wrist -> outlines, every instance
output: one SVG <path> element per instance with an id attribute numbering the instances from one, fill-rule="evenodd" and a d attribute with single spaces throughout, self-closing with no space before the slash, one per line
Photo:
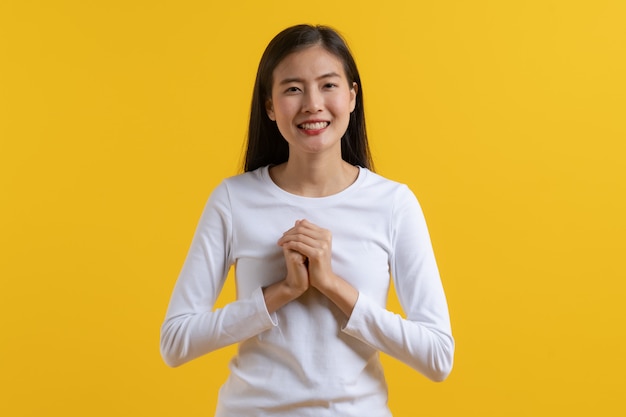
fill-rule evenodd
<path id="1" fill-rule="evenodd" d="M 283 280 L 275 283 L 263 288 L 263 293 L 267 309 L 270 314 L 281 308 L 283 306 L 299 297 L 305 290 L 299 289 L 289 285 L 286 280 Z"/>
<path id="2" fill-rule="evenodd" d="M 318 283 L 316 287 L 322 294 L 328 298 L 341 310 L 342 310 L 347 317 L 351 316 L 354 307 L 358 298 L 358 291 L 349 283 L 337 275 L 332 274 L 328 279 Z"/>
<path id="3" fill-rule="evenodd" d="M 323 279 L 317 279 L 310 284 L 315 287 L 319 291 L 323 294 L 328 296 L 330 294 L 336 293 L 339 289 L 339 281 L 342 279 L 333 273 L 329 273 L 331 274 L 325 275 Z"/>
<path id="4" fill-rule="evenodd" d="M 285 279 L 277 283 L 280 290 L 290 301 L 297 298 L 304 293 L 308 289 L 305 286 L 295 285 L 291 283 L 286 279 Z"/>

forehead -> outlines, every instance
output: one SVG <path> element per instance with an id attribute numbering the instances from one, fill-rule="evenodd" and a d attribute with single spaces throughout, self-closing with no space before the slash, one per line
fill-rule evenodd
<path id="1" fill-rule="evenodd" d="M 288 78 L 314 79 L 326 74 L 335 73 L 345 79 L 345 73 L 342 60 L 319 45 L 314 45 L 288 55 L 277 65 L 273 72 L 273 82 L 279 82 L 283 79 Z"/>

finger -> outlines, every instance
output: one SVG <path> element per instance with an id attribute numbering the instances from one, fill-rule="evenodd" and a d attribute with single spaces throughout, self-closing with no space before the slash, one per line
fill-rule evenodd
<path id="1" fill-rule="evenodd" d="M 281 238 L 278 242 L 279 246 L 289 245 L 293 246 L 293 244 L 297 243 L 308 247 L 315 248 L 323 246 L 323 241 L 321 241 L 312 237 L 308 236 L 304 234 L 289 234 L 291 235 L 286 235 Z"/>
<path id="2" fill-rule="evenodd" d="M 311 237 L 311 238 L 319 240 L 330 240 L 330 232 L 305 220 L 296 222 L 294 226 L 283 234 L 283 237 L 291 235 L 297 235 L 299 234 Z"/>
<path id="3" fill-rule="evenodd" d="M 297 220 L 294 225 L 294 226 L 289 229 L 283 233 L 283 236 L 290 234 L 297 233 L 296 231 L 301 221 L 302 220 Z"/>
<path id="4" fill-rule="evenodd" d="M 281 247 L 291 253 L 296 253 L 303 257 L 305 260 L 310 258 L 314 258 L 318 252 L 313 248 L 304 244 L 301 242 L 288 242 Z"/>
<path id="5" fill-rule="evenodd" d="M 288 240 L 281 245 L 285 248 L 299 252 L 308 258 L 317 260 L 328 259 L 330 255 L 330 244 L 325 241 L 312 240 L 308 238 Z"/>
<path id="6" fill-rule="evenodd" d="M 298 226 L 287 232 L 277 241 L 278 245 L 281 246 L 286 242 L 295 241 L 301 241 L 311 246 L 326 246 L 332 241 L 332 237 L 329 231 L 323 229 L 313 230 L 306 228 L 302 228 Z"/>
<path id="7" fill-rule="evenodd" d="M 309 231 L 315 233 L 323 232 L 325 230 L 324 229 L 305 219 L 303 219 L 298 221 L 294 227 L 295 230 Z"/>
<path id="8" fill-rule="evenodd" d="M 305 264 L 307 259 L 307 257 L 301 253 L 297 251 L 295 251 L 286 247 L 283 247 L 283 252 L 285 259 L 294 263 L 299 264 Z"/>

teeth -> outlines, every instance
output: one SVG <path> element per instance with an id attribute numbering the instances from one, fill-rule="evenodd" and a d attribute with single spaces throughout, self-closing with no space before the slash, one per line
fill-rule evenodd
<path id="1" fill-rule="evenodd" d="M 319 130 L 325 128 L 330 123 L 326 122 L 318 122 L 314 123 L 305 123 L 299 126 L 302 128 L 306 130 Z"/>

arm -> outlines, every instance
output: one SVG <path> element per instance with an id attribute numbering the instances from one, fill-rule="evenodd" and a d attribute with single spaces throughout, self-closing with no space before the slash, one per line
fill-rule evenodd
<path id="1" fill-rule="evenodd" d="M 434 381 L 443 381 L 451 371 L 454 352 L 454 341 L 452 336 L 446 298 L 443 289 L 424 217 L 418 202 L 408 188 L 403 188 L 394 201 L 393 224 L 391 231 L 392 249 L 390 267 L 398 297 L 406 315 L 406 319 L 383 308 L 363 294 L 359 294 L 356 304 L 344 331 L 367 344 L 400 360 Z"/>
<path id="2" fill-rule="evenodd" d="M 169 366 L 177 366 L 224 346 L 242 341 L 272 327 L 275 323 L 266 309 L 264 297 L 261 288 L 254 292 L 250 298 L 234 301 L 223 308 L 213 311 L 213 306 L 221 290 L 230 267 L 233 262 L 231 255 L 231 211 L 226 185 L 222 184 L 213 193 L 206 206 L 197 228 L 186 259 L 174 289 L 161 331 L 160 347 L 163 359 Z"/>

